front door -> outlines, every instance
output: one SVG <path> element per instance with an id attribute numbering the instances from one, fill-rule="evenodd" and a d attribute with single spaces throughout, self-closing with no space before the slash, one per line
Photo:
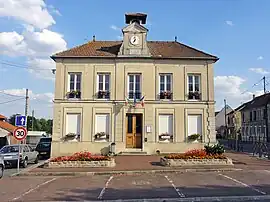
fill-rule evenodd
<path id="1" fill-rule="evenodd" d="M 126 147 L 129 148 L 142 148 L 142 114 L 127 114 L 126 117 Z"/>

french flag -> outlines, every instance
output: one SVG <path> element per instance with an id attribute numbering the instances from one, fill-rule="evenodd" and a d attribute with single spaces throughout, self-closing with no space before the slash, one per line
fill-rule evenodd
<path id="1" fill-rule="evenodd" d="M 140 101 L 143 108 L 144 105 L 144 100 L 145 96 L 144 96 L 140 98 Z"/>

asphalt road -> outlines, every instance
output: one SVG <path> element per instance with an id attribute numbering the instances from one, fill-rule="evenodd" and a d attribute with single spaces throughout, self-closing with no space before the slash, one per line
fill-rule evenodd
<path id="1" fill-rule="evenodd" d="M 115 200 L 121 199 L 125 201 L 270 201 L 270 170 L 259 170 L 255 171 L 239 171 L 225 172 L 183 173 L 124 175 L 98 176 L 70 177 L 21 177 L 3 178 L 0 182 L 0 191 L 1 201 L 88 201 Z"/>
<path id="2" fill-rule="evenodd" d="M 16 173 L 17 173 L 17 167 L 15 168 L 9 168 L 7 167 L 4 172 L 4 177 L 9 177 Z M 20 166 L 19 172 L 20 172 L 25 169 L 32 169 L 30 168 L 37 165 L 35 164 L 30 164 L 26 167 L 28 168 L 21 168 Z M 46 160 L 39 160 L 39 163 L 41 163 L 45 161 Z"/>

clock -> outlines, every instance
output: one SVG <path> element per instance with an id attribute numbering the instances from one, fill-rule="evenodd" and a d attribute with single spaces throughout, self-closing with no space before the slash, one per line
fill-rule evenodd
<path id="1" fill-rule="evenodd" d="M 137 36 L 132 36 L 130 39 L 130 43 L 133 45 L 138 45 L 139 43 L 139 37 Z"/>

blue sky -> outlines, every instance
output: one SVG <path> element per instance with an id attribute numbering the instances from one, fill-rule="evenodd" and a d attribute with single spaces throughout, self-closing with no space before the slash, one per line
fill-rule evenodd
<path id="1" fill-rule="evenodd" d="M 253 84 L 257 82 L 264 76 L 269 76 L 270 50 L 270 43 L 269 39 L 270 33 L 269 25 L 270 21 L 270 1 L 264 0 L 257 1 L 252 0 L 150 0 L 125 1 L 121 0 L 110 1 L 106 0 L 82 0 L 78 1 L 70 0 L 61 1 L 57 0 L 15 1 L 15 4 L 11 4 L 11 0 L 0 0 L 0 79 L 1 83 L 0 90 L 1 95 L 0 102 L 0 113 L 8 116 L 14 113 L 24 113 L 24 99 L 8 103 L 2 103 L 22 98 L 26 87 L 30 90 L 30 110 L 35 109 L 38 117 L 51 117 L 54 86 L 53 76 L 49 70 L 55 66 L 49 57 L 53 53 L 81 44 L 92 39 L 92 35 L 96 35 L 96 40 L 118 40 L 122 33 L 120 29 L 124 27 L 124 13 L 129 12 L 144 12 L 148 14 L 147 22 L 148 34 L 148 40 L 173 40 L 177 35 L 178 41 L 215 55 L 220 58 L 215 67 L 215 82 L 216 108 L 220 110 L 224 97 L 234 107 L 251 98 L 253 93 L 257 95 L 261 93 L 262 87 L 261 82 L 256 86 L 252 88 Z"/>

